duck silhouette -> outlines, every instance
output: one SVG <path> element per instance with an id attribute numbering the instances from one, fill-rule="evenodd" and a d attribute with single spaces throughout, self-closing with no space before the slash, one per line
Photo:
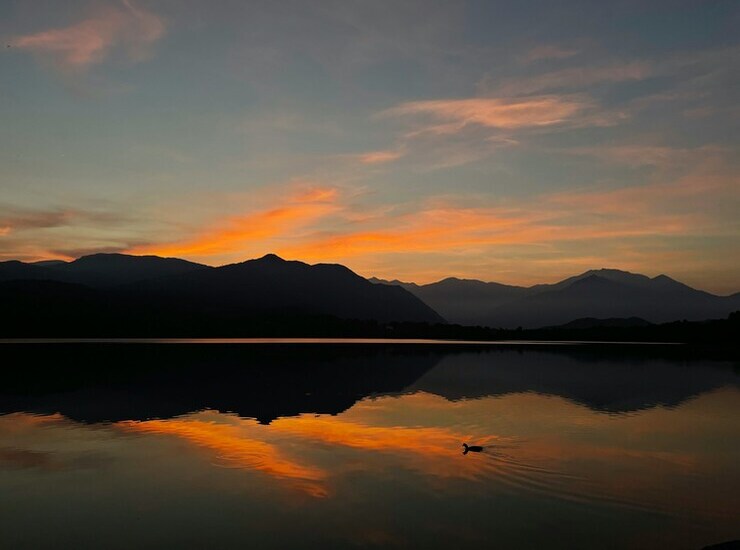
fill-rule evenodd
<path id="1" fill-rule="evenodd" d="M 484 449 L 482 448 L 484 447 L 475 445 L 471 446 L 466 443 L 461 444 L 464 448 L 463 454 L 465 455 L 469 452 L 480 452 Z"/>

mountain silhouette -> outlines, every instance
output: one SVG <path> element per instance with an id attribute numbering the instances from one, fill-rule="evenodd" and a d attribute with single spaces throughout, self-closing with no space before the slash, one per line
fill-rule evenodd
<path id="1" fill-rule="evenodd" d="M 424 285 L 374 280 L 378 283 L 402 285 L 427 303 L 452 323 L 507 328 L 533 328 L 562 325 L 581 318 L 621 318 L 638 317 L 652 323 L 661 323 L 684 319 L 696 321 L 723 317 L 740 308 L 740 293 L 729 296 L 719 296 L 695 289 L 663 275 L 652 278 L 646 276 L 613 269 L 590 270 L 554 284 L 542 284 L 529 287 L 521 287 L 450 278 L 439 282 Z"/>
<path id="2" fill-rule="evenodd" d="M 26 264 L 19 262 L 0 262 L 0 280 L 39 279 L 86 285 L 95 288 L 109 288 L 139 281 L 171 276 L 199 270 L 211 270 L 211 267 L 175 258 L 163 258 L 155 256 L 134 256 L 122 254 L 100 254 L 87 255 L 70 262 L 49 261 Z M 25 277 L 21 269 L 26 271 Z"/>
<path id="3" fill-rule="evenodd" d="M 598 328 L 628 328 L 652 326 L 654 324 L 639 317 L 619 318 L 613 318 L 601 319 L 590 317 L 586 317 L 577 319 L 559 326 L 549 327 L 544 328 L 549 328 L 571 330 L 576 330 Z"/>
<path id="4" fill-rule="evenodd" d="M 272 253 L 255 260 L 213 268 L 180 260 L 147 256 L 141 257 L 118 254 L 100 254 L 84 257 L 69 263 L 47 267 L 17 262 L 0 263 L 0 295 L 6 314 L 0 321 L 0 334 L 17 336 L 56 335 L 97 335 L 101 336 L 170 335 L 202 336 L 206 332 L 211 335 L 244 334 L 272 335 L 287 330 L 298 332 L 316 323 L 334 323 L 331 319 L 370 320 L 380 322 L 444 323 L 444 319 L 414 295 L 399 287 L 372 284 L 343 266 L 328 264 L 309 265 L 298 261 L 285 261 Z"/>
<path id="5" fill-rule="evenodd" d="M 363 278 L 342 265 L 287 261 L 273 254 L 216 268 L 178 259 L 118 254 L 93 254 L 70 262 L 54 261 L 27 263 L 16 261 L 0 262 L 0 298 L 7 314 L 0 319 L 0 335 L 13 336 L 261 336 L 387 336 L 461 338 L 452 328 L 431 330 L 431 325 L 451 324 L 505 329 L 555 327 L 566 329 L 637 327 L 624 319 L 638 318 L 650 325 L 682 320 L 696 321 L 723 318 L 740 309 L 740 293 L 722 297 L 690 287 L 664 275 L 653 277 L 612 269 L 591 270 L 555 283 L 524 287 L 452 278 L 425 285 Z M 409 326 L 379 330 L 377 323 L 418 323 L 429 327 L 423 331 Z M 497 338 L 480 332 L 467 338 Z M 567 325 L 577 319 L 590 321 Z M 360 323 L 375 322 L 375 328 Z"/>
<path id="6" fill-rule="evenodd" d="M 248 311 L 283 311 L 329 315 L 345 319 L 372 319 L 382 321 L 443 322 L 442 318 L 419 299 L 400 287 L 374 285 L 345 267 L 337 264 L 321 264 L 311 265 L 298 261 L 287 261 L 272 253 L 260 258 L 208 270 L 194 271 L 175 277 L 152 279 L 128 286 L 125 291 L 140 295 L 163 298 L 171 302 L 176 299 L 184 299 L 192 306 L 212 311 L 229 312 Z"/>
<path id="7" fill-rule="evenodd" d="M 447 278 L 438 282 L 422 285 L 397 281 L 385 281 L 378 279 L 369 279 L 374 282 L 401 286 L 417 296 L 446 318 L 450 322 L 466 325 L 486 324 L 485 320 L 488 313 L 494 309 L 527 293 L 528 288 L 483 281 L 453 278 Z"/>
<path id="8" fill-rule="evenodd" d="M 53 273 L 47 268 L 40 265 L 24 263 L 16 260 L 0 262 L 0 282 L 4 281 L 27 280 L 35 280 L 54 279 Z"/>

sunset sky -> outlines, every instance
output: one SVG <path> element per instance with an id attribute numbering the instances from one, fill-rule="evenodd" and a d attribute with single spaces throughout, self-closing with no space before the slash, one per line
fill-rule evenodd
<path id="1" fill-rule="evenodd" d="M 663 273 L 700 288 L 720 293 L 740 291 L 740 3 L 731 0 L 583 2 L 381 0 L 253 1 L 219 0 L 0 0 L 0 260 L 69 259 L 98 251 L 176 256 L 217 266 L 274 252 L 292 260 L 343 263 L 362 275 L 425 282 L 453 276 L 517 284 L 547 283 L 591 268 L 610 267 L 656 275 Z"/>

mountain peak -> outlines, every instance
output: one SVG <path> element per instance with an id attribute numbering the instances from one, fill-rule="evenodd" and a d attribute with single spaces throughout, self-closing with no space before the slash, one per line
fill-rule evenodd
<path id="1" fill-rule="evenodd" d="M 615 274 L 636 275 L 629 271 L 613 268 L 609 268 L 601 267 L 603 268 L 591 269 L 584 273 L 591 274 Z"/>
<path id="2" fill-rule="evenodd" d="M 75 260 L 73 260 L 73 263 L 85 263 L 112 260 L 128 257 L 130 256 L 124 254 L 118 253 L 95 253 L 81 256 Z"/>
<path id="3" fill-rule="evenodd" d="M 613 280 L 603 276 L 597 272 L 589 272 L 591 273 L 573 282 L 571 286 L 579 285 L 580 286 L 584 285 L 597 284 L 604 284 L 614 282 Z"/>
<path id="4" fill-rule="evenodd" d="M 260 258 L 257 259 L 261 261 L 278 262 L 286 262 L 286 260 L 285 260 L 276 254 L 272 253 L 268 253 L 266 254 Z"/>

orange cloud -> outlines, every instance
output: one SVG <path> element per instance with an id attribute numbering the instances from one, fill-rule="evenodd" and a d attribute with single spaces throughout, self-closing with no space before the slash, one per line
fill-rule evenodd
<path id="1" fill-rule="evenodd" d="M 64 28 L 47 30 L 32 34 L 16 37 L 13 41 L 13 47 L 30 51 L 51 62 L 62 71 L 74 73 L 83 72 L 91 66 L 102 62 L 114 47 L 121 45 L 131 60 L 137 61 L 145 57 L 148 47 L 164 35 L 165 25 L 161 18 L 150 12 L 137 6 L 129 0 L 123 0 L 121 7 L 107 6 L 80 22 Z"/>
<path id="2" fill-rule="evenodd" d="M 338 210 L 338 191 L 333 188 L 315 187 L 290 196 L 280 205 L 273 208 L 232 217 L 203 230 L 191 238 L 171 243 L 148 245 L 132 248 L 130 252 L 136 254 L 154 254 L 172 256 L 206 256 L 234 252 L 256 245 L 260 249 L 264 244 L 264 240 L 293 233 L 296 229 L 310 224 Z"/>
<path id="3" fill-rule="evenodd" d="M 413 253 L 454 251 L 458 253 L 478 253 L 497 245 L 542 245 L 546 243 L 654 235 L 683 234 L 702 222 L 697 216 L 656 212 L 654 205 L 647 204 L 653 213 L 635 211 L 629 207 L 640 195 L 645 201 L 666 190 L 649 188 L 632 191 L 622 190 L 551 195 L 532 202 L 526 207 L 466 207 L 447 204 L 425 205 L 419 210 L 399 216 L 386 216 L 382 221 L 382 227 L 364 228 L 327 236 L 317 233 L 296 244 L 283 246 L 279 252 L 290 256 L 319 261 L 387 253 Z"/>
<path id="4" fill-rule="evenodd" d="M 669 243 L 672 237 L 731 236 L 738 226 L 728 222 L 726 213 L 739 200 L 737 178 L 727 174 L 726 166 L 708 162 L 682 177 L 655 180 L 651 183 L 608 189 L 587 189 L 547 194 L 493 205 L 477 204 L 445 197 L 397 205 L 379 205 L 341 196 L 335 188 L 321 186 L 293 193 L 275 205 L 217 221 L 183 240 L 131 248 L 131 252 L 185 257 L 203 260 L 238 261 L 270 251 L 289 257 L 311 262 L 339 262 L 368 275 L 401 277 L 422 282 L 449 275 L 493 279 L 511 283 L 540 282 L 571 274 L 568 270 L 608 265 L 637 271 L 668 272 L 680 277 L 688 264 L 701 266 L 705 273 L 712 259 L 697 250 L 685 249 L 680 253 Z"/>

